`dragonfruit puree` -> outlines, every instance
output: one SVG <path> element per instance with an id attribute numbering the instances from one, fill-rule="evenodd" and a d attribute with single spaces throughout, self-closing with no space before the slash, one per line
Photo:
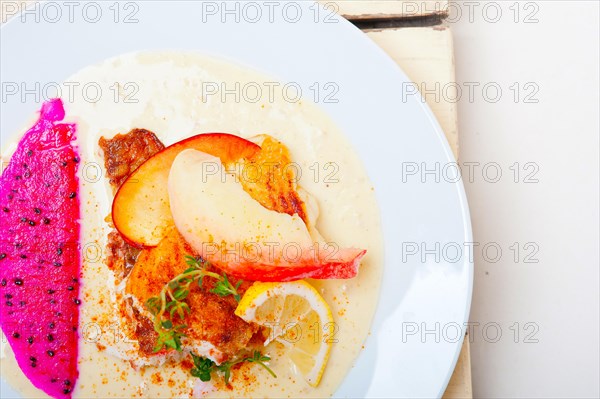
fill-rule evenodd
<path id="1" fill-rule="evenodd" d="M 81 263 L 79 252 L 80 226 L 79 186 L 76 174 L 80 160 L 74 141 L 77 127 L 73 124 L 58 123 L 66 116 L 61 99 L 53 99 L 43 104 L 38 122 L 24 134 L 0 179 L 0 216 L 2 227 L 0 231 L 0 304 L 1 326 L 23 372 L 36 387 L 55 398 L 70 398 L 78 376 L 77 361 L 78 352 L 79 280 Z"/>

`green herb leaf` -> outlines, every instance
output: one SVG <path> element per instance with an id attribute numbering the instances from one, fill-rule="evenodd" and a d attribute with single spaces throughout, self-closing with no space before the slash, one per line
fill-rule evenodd
<path id="1" fill-rule="evenodd" d="M 193 267 L 195 270 L 195 267 L 198 263 L 197 259 L 195 257 L 188 255 L 185 256 L 186 262 L 186 264 Z"/>
<path id="2" fill-rule="evenodd" d="M 255 351 L 252 358 L 246 358 L 245 361 L 256 363 L 260 365 L 264 368 L 275 378 L 277 378 L 277 376 L 264 362 L 270 361 L 272 359 L 271 358 L 267 356 L 263 356 L 259 351 Z"/>
<path id="3" fill-rule="evenodd" d="M 154 315 L 158 314 L 160 311 L 161 307 L 161 303 L 160 298 L 156 297 L 150 297 L 145 303 L 145 307 Z"/>
<path id="4" fill-rule="evenodd" d="M 241 301 L 241 297 L 237 290 L 243 281 L 239 281 L 234 287 L 229 280 L 227 275 L 224 272 L 223 275 L 215 284 L 214 288 L 209 291 L 223 297 L 230 295 L 233 295 L 237 302 Z"/>
<path id="5" fill-rule="evenodd" d="M 195 367 L 191 369 L 191 375 L 195 377 L 200 378 L 201 381 L 206 382 L 211 380 L 211 373 L 215 365 L 213 361 L 207 358 L 200 357 L 192 353 L 193 362 Z"/>
<path id="6" fill-rule="evenodd" d="M 179 301 L 185 300 L 189 294 L 189 290 L 188 290 L 184 288 L 180 288 L 176 290 L 174 294 L 175 299 Z"/>
<path id="7" fill-rule="evenodd" d="M 218 370 L 224 373 L 224 381 L 227 386 L 228 386 L 231 375 L 231 368 L 235 363 L 226 362 L 222 364 L 218 366 L 217 365 Z"/>
<path id="8" fill-rule="evenodd" d="M 259 351 L 255 351 L 252 357 L 241 358 L 236 360 L 231 360 L 218 365 L 215 364 L 212 360 L 192 354 L 193 361 L 195 366 L 191 371 L 192 376 L 200 378 L 203 381 L 209 381 L 211 378 L 211 374 L 214 370 L 223 373 L 224 382 L 227 386 L 230 381 L 232 367 L 240 363 L 245 362 L 257 363 L 267 370 L 273 377 L 277 378 L 276 374 L 263 362 L 269 361 L 270 357 L 262 355 Z"/>

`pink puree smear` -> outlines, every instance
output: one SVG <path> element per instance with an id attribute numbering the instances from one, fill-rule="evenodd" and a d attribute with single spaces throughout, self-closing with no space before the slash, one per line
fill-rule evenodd
<path id="1" fill-rule="evenodd" d="M 76 129 L 74 124 L 58 123 L 66 116 L 61 99 L 54 99 L 43 104 L 38 122 L 26 132 L 0 179 L 0 314 L 1 327 L 11 346 L 22 371 L 35 386 L 54 398 L 70 398 L 78 377 L 77 360 L 78 355 L 79 283 L 81 262 L 79 253 L 80 227 L 79 188 L 77 174 L 79 158 L 74 142 Z"/>

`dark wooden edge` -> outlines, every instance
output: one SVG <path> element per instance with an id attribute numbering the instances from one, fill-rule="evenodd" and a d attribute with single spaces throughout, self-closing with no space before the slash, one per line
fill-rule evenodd
<path id="1" fill-rule="evenodd" d="M 349 19 L 354 25 L 363 30 L 374 30 L 390 28 L 422 27 L 430 27 L 440 25 L 442 25 L 447 16 L 446 12 L 445 13 L 433 14 L 423 16 L 382 18 L 353 19 Z"/>

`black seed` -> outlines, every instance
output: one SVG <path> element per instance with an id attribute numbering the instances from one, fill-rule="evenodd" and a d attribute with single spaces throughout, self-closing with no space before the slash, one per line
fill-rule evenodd
<path id="1" fill-rule="evenodd" d="M 38 208 L 34 208 L 34 212 L 37 214 L 40 214 L 41 212 L 42 211 Z"/>
<path id="2" fill-rule="evenodd" d="M 72 192 L 69 194 L 69 198 L 72 199 L 76 197 L 76 192 Z"/>
<path id="3" fill-rule="evenodd" d="M 63 393 L 66 395 L 70 393 L 71 391 L 70 389 L 66 388 L 64 390 L 63 388 Z"/>
<path id="4" fill-rule="evenodd" d="M 70 386 L 71 384 L 70 380 L 65 380 L 64 383 L 65 386 Z"/>
<path id="5" fill-rule="evenodd" d="M 47 337 L 48 341 L 50 342 L 54 341 L 54 338 L 52 334 L 49 334 Z"/>
<path id="6" fill-rule="evenodd" d="M 3 207 L 3 212 L 8 213 L 10 211 L 9 208 L 5 207 Z"/>
<path id="7" fill-rule="evenodd" d="M 15 248 L 22 248 L 22 243 L 18 242 L 15 242 L 14 244 Z"/>
<path id="8" fill-rule="evenodd" d="M 37 364 L 35 363 L 31 363 L 30 367 L 31 366 L 33 368 L 35 368 Z"/>
<path id="9" fill-rule="evenodd" d="M 13 303 L 9 301 L 8 301 L 4 304 L 7 304 L 5 305 L 9 307 L 13 306 Z"/>
<path id="10" fill-rule="evenodd" d="M 58 255 L 62 255 L 63 251 L 62 248 L 58 248 L 57 253 Z"/>
<path id="11" fill-rule="evenodd" d="M 26 171 L 24 174 L 24 177 L 27 178 L 31 177 L 31 173 L 30 171 Z"/>
<path id="12" fill-rule="evenodd" d="M 46 292 L 49 294 L 53 294 L 57 291 L 50 289 Z"/>
<path id="13" fill-rule="evenodd" d="M 55 354 L 54 351 L 50 350 L 48 350 L 47 353 L 49 357 L 54 357 Z"/>
<path id="14" fill-rule="evenodd" d="M 78 281 L 78 279 L 76 278 L 72 278 L 72 281 L 75 283 L 79 282 Z"/>
<path id="15" fill-rule="evenodd" d="M 21 253 L 20 258 L 25 259 L 28 257 L 24 254 L 22 254 Z"/>
<path id="16" fill-rule="evenodd" d="M 43 218 L 43 223 L 47 225 L 50 224 L 50 219 L 46 218 Z"/>
<path id="17" fill-rule="evenodd" d="M 59 262 L 55 262 L 52 264 L 56 267 L 60 267 L 63 265 Z"/>
<path id="18" fill-rule="evenodd" d="M 67 166 L 67 162 L 63 161 L 61 164 L 62 167 L 66 167 Z"/>
<path id="19" fill-rule="evenodd" d="M 34 153 L 30 150 L 27 151 L 27 156 L 32 156 L 33 154 Z"/>
<path id="20" fill-rule="evenodd" d="M 78 163 L 80 162 L 80 158 L 78 157 L 74 157 L 73 160 L 74 163 Z"/>
<path id="21" fill-rule="evenodd" d="M 15 285 L 20 286 L 24 285 L 23 284 L 23 280 L 18 278 L 14 280 Z"/>
<path id="22" fill-rule="evenodd" d="M 22 218 L 21 216 L 20 221 L 24 223 L 25 222 L 27 222 L 27 218 L 23 217 Z"/>
<path id="23" fill-rule="evenodd" d="M 78 299 L 74 299 L 74 301 L 73 301 L 76 305 L 80 305 L 81 303 L 82 302 Z"/>
<path id="24" fill-rule="evenodd" d="M 15 175 L 15 180 L 21 180 L 22 178 L 22 176 L 18 175 L 16 177 Z"/>
<path id="25" fill-rule="evenodd" d="M 14 297 L 10 294 L 6 294 L 4 297 L 7 299 L 11 299 Z"/>
<path id="26" fill-rule="evenodd" d="M 69 286 L 67 289 L 70 291 L 73 291 L 74 289 L 74 287 L 73 286 Z"/>
<path id="27" fill-rule="evenodd" d="M 21 307 L 22 305 L 22 307 L 26 305 L 26 302 L 25 301 L 20 301 L 19 303 Z"/>
<path id="28" fill-rule="evenodd" d="M 30 358 L 30 361 L 35 362 L 38 360 L 34 357 L 32 355 Z"/>
<path id="29" fill-rule="evenodd" d="M 57 381 L 57 379 L 55 378 L 51 378 L 50 382 L 51 380 L 51 383 L 56 383 Z"/>
<path id="30" fill-rule="evenodd" d="M 30 337 L 27 338 L 27 342 L 30 344 L 32 344 L 34 342 L 34 338 L 30 336 Z"/>
<path id="31" fill-rule="evenodd" d="M 58 317 L 62 316 L 62 313 L 60 312 L 55 312 L 55 316 Z"/>
<path id="32" fill-rule="evenodd" d="M 30 220 L 29 219 L 28 224 L 31 226 L 35 226 L 36 224 L 34 221 Z"/>
<path id="33" fill-rule="evenodd" d="M 0 260 L 4 260 L 2 259 L 6 258 L 7 255 L 4 253 L 0 253 Z"/>
<path id="34" fill-rule="evenodd" d="M 52 322 L 49 324 L 49 328 L 51 329 L 54 329 L 55 328 L 55 324 L 56 323 Z"/>
<path id="35" fill-rule="evenodd" d="M 38 261 L 38 263 L 43 264 L 45 262 L 44 259 L 40 258 Z"/>
<path id="36" fill-rule="evenodd" d="M 77 331 L 78 327 L 77 326 L 73 326 L 72 329 L 72 331 Z"/>
<path id="37" fill-rule="evenodd" d="M 17 339 L 20 338 L 20 334 L 18 332 L 14 332 L 12 335 L 13 337 Z"/>
<path id="38" fill-rule="evenodd" d="M 25 170 L 26 169 L 28 168 L 28 164 L 27 163 L 23 163 L 22 166 Z"/>
<path id="39" fill-rule="evenodd" d="M 5 286 L 7 285 L 7 282 L 4 278 L 0 283 L 0 285 L 4 287 Z"/>
<path id="40" fill-rule="evenodd" d="M 52 299 L 48 302 L 51 304 L 55 304 L 57 302 L 53 299 Z"/>

